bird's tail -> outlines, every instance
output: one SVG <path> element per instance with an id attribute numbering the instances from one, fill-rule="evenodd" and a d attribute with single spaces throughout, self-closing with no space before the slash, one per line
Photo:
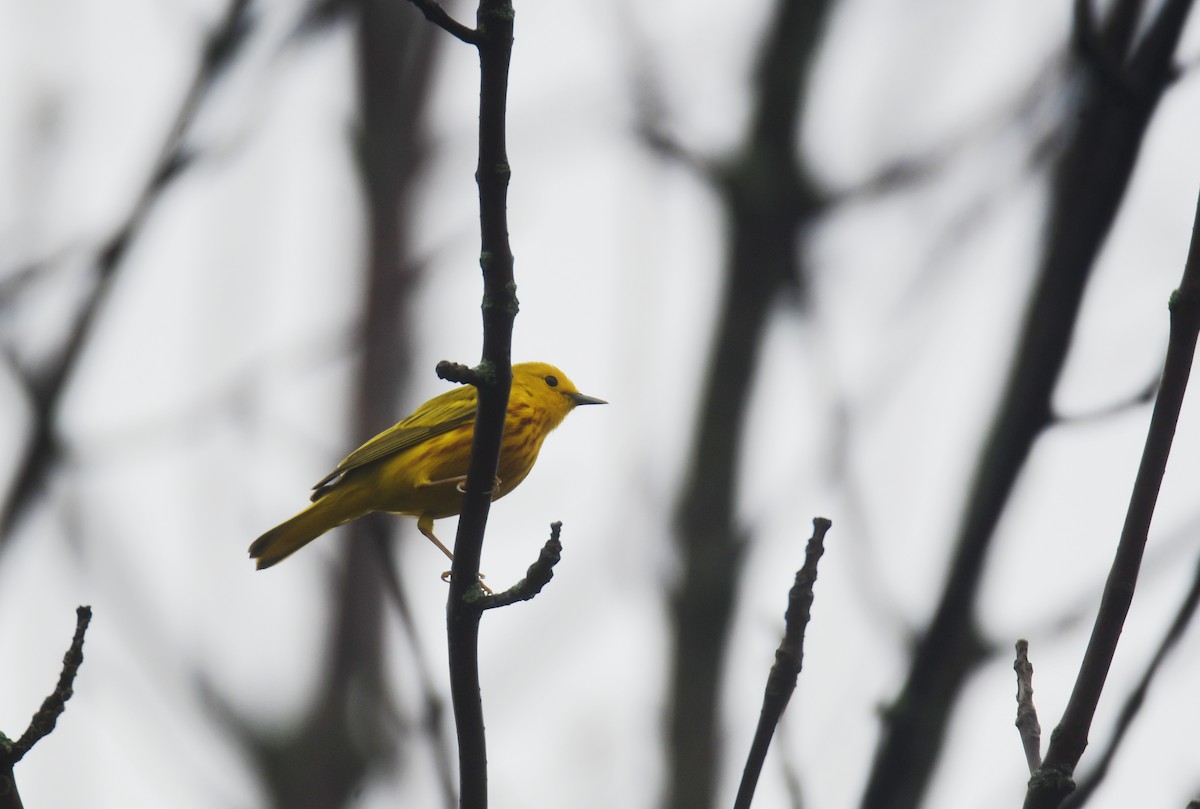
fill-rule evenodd
<path id="1" fill-rule="evenodd" d="M 257 561 L 257 569 L 261 570 L 273 566 L 329 530 L 364 514 L 366 509 L 357 508 L 353 497 L 338 496 L 342 492 L 331 492 L 295 516 L 266 532 L 249 546 L 249 556 Z"/>

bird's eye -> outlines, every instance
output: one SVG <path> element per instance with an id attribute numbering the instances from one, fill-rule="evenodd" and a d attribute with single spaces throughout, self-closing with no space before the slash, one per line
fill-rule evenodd
<path id="1" fill-rule="evenodd" d="M 559 383 L 557 378 L 553 375 L 547 375 L 544 379 L 547 385 L 553 388 L 558 386 Z"/>

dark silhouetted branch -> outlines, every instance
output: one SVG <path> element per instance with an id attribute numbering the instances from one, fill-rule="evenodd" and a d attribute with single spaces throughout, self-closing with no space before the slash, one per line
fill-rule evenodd
<path id="1" fill-rule="evenodd" d="M 817 518 L 813 520 L 814 531 L 807 544 L 805 562 L 796 575 L 788 596 L 788 604 L 785 614 L 785 632 L 767 680 L 759 720 L 734 805 L 734 809 L 750 809 L 757 783 L 774 733 L 795 689 L 803 661 L 803 647 L 805 632 L 811 616 L 811 607 L 814 599 L 813 586 L 816 580 L 818 563 L 824 551 L 824 538 L 832 523 L 827 518 Z"/>
<path id="2" fill-rule="evenodd" d="M 1148 433 L 1116 554 L 1104 589 L 1092 634 L 1063 717 L 1053 734 L 1043 764 L 1031 780 L 1025 802 L 1025 809 L 1053 809 L 1059 806 L 1074 787 L 1072 776 L 1086 747 L 1090 728 L 1134 593 L 1147 538 L 1192 367 L 1200 326 L 1200 205 L 1198 201 L 1191 243 L 1180 286 L 1170 300 L 1170 334 L 1160 390 L 1152 412 Z"/>
<path id="3" fill-rule="evenodd" d="M 68 701 L 73 696 L 73 684 L 83 660 L 82 650 L 86 632 L 92 616 L 91 607 L 81 606 L 76 610 L 77 618 L 76 629 L 71 643 L 63 659 L 63 666 L 54 691 L 44 700 L 42 705 L 34 715 L 28 727 L 16 742 L 12 742 L 0 733 L 0 809 L 22 809 L 22 803 L 13 773 L 13 768 L 36 743 L 52 732 Z"/>
<path id="4" fill-rule="evenodd" d="M 915 647 L 906 682 L 890 707 L 861 804 L 864 809 L 917 809 L 941 752 L 951 714 L 967 679 L 987 652 L 974 623 L 976 600 L 993 534 L 1035 441 L 1051 422 L 1051 402 L 1069 347 L 1088 278 L 1120 206 L 1149 123 L 1161 95 L 1172 79 L 1174 54 L 1185 16 L 1179 14 L 1192 0 L 1171 0 L 1160 8 L 1124 64 L 1130 81 L 1143 90 L 1134 102 L 1111 88 L 1083 63 L 1080 95 L 1070 117 L 1079 123 L 1071 131 L 1052 179 L 1044 248 L 1008 380 L 974 474 L 942 594 L 931 621 Z M 1117 2 L 1102 27 L 1102 34 L 1112 52 L 1124 54 L 1133 36 L 1125 2 Z"/>
<path id="5" fill-rule="evenodd" d="M 91 607 L 82 606 L 77 609 L 77 621 L 75 633 L 69 648 L 63 659 L 63 667 L 56 687 L 53 693 L 46 698 L 22 736 L 5 751 L 12 763 L 18 762 L 38 741 L 52 732 L 59 717 L 65 709 L 65 704 L 73 694 L 73 683 L 83 660 L 82 648 L 86 632 L 91 620 L 92 614 Z"/>
<path id="6" fill-rule="evenodd" d="M 479 0 L 474 31 L 452 21 L 439 6 L 429 0 L 412 0 L 426 17 L 478 49 L 480 63 L 479 145 L 476 178 L 479 194 L 481 241 L 480 263 L 483 275 L 483 344 L 481 361 L 477 369 L 461 369 L 445 362 L 438 372 L 453 374 L 461 381 L 474 383 L 478 396 L 473 442 L 455 543 L 447 608 L 450 681 L 459 749 L 460 807 L 464 809 L 484 809 L 487 805 L 486 747 L 478 666 L 478 636 L 482 607 L 479 582 L 481 552 L 497 469 L 511 383 L 511 337 L 518 306 L 508 228 L 506 200 L 510 174 L 506 145 L 507 89 L 513 39 L 514 10 L 509 0 Z"/>
<path id="7" fill-rule="evenodd" d="M 409 0 L 412 4 L 418 8 L 426 19 L 442 28 L 449 33 L 467 44 L 479 45 L 480 40 L 479 32 L 453 19 L 441 5 L 433 0 Z"/>

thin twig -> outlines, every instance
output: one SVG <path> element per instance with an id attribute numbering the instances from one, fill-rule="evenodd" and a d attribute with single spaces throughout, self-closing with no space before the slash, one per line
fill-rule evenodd
<path id="1" fill-rule="evenodd" d="M 478 45 L 480 41 L 480 35 L 478 31 L 457 21 L 438 3 L 433 0 L 409 0 L 428 20 L 467 44 Z"/>
<path id="2" fill-rule="evenodd" d="M 65 709 L 65 704 L 73 694 L 73 683 L 83 660 L 82 648 L 86 631 L 92 616 L 91 608 L 87 606 L 77 607 L 77 623 L 75 633 L 70 646 L 63 659 L 63 667 L 55 690 L 44 701 L 41 707 L 34 715 L 29 726 L 19 739 L 8 749 L 7 754 L 12 763 L 16 763 L 41 739 L 53 731 L 57 721 Z"/>
<path id="3" fill-rule="evenodd" d="M 1149 530 L 1183 402 L 1200 331 L 1200 205 L 1198 201 L 1190 248 L 1179 289 L 1170 298 L 1170 333 L 1161 387 L 1153 409 L 1148 432 L 1121 536 L 1104 590 L 1094 627 L 1068 704 L 1052 738 L 1041 768 L 1031 778 L 1024 809 L 1052 809 L 1058 807 L 1075 786 L 1071 777 L 1086 747 L 1090 728 L 1133 596 Z"/>
<path id="4" fill-rule="evenodd" d="M 1062 804 L 1062 809 L 1081 809 L 1104 780 L 1115 757 L 1141 709 L 1153 680 L 1168 655 L 1188 627 L 1200 603 L 1200 562 L 1198 562 L 1191 587 L 1180 606 L 1172 623 L 1135 688 L 1126 699 L 1117 720 L 1113 734 L 1093 771 Z"/>
<path id="5" fill-rule="evenodd" d="M 562 548 L 560 537 L 562 522 L 556 521 L 551 524 L 551 535 L 540 552 L 537 560 L 528 568 L 526 576 L 514 586 L 505 591 L 479 599 L 479 604 L 482 609 L 491 609 L 529 600 L 537 596 L 553 577 L 553 568 L 560 561 Z"/>
<path id="6" fill-rule="evenodd" d="M 788 597 L 788 605 L 785 615 L 785 631 L 783 639 L 775 654 L 775 661 L 769 673 L 757 728 L 748 756 L 733 809 L 749 809 L 773 735 L 794 690 L 802 667 L 804 635 L 811 616 L 811 607 L 814 599 L 813 588 L 817 575 L 817 564 L 824 551 L 824 538 L 832 523 L 827 518 L 815 518 L 813 522 L 814 530 L 806 548 L 805 562 L 797 573 Z"/>
<path id="7" fill-rule="evenodd" d="M 34 715 L 28 727 L 16 742 L 12 742 L 0 732 L 0 809 L 22 809 L 22 803 L 13 772 L 13 768 L 36 743 L 52 732 L 68 701 L 73 694 L 73 684 L 83 659 L 82 649 L 86 631 L 92 615 L 90 606 L 77 607 L 77 618 L 76 629 L 71 643 L 63 659 L 63 667 L 54 691 L 44 700 L 42 705 Z"/>
<path id="8" fill-rule="evenodd" d="M 1033 700 L 1033 689 L 1032 684 L 1033 668 L 1028 656 L 1028 640 L 1021 639 L 1016 642 L 1016 657 L 1013 665 L 1017 676 L 1017 717 L 1015 723 L 1022 742 L 1030 773 L 1034 773 L 1041 764 L 1040 744 L 1041 730 Z"/>

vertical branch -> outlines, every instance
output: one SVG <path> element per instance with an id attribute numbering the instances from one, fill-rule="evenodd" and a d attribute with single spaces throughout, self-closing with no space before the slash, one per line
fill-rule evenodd
<path id="1" fill-rule="evenodd" d="M 1071 777 L 1088 743 L 1088 734 L 1132 599 L 1144 550 L 1190 374 L 1200 329 L 1200 205 L 1198 201 L 1191 244 L 1181 283 L 1170 302 L 1170 335 L 1161 386 L 1153 409 L 1142 459 L 1136 476 L 1127 515 L 1087 649 L 1064 715 L 1052 736 L 1043 764 L 1031 779 L 1025 803 L 1026 809 L 1053 809 L 1075 788 Z"/>
<path id="2" fill-rule="evenodd" d="M 517 305 L 512 252 L 509 244 L 506 200 L 510 173 L 506 149 L 506 114 L 508 75 L 513 38 L 514 9 L 508 0 L 480 0 L 474 31 L 454 21 L 431 0 L 414 0 L 426 16 L 458 38 L 477 46 L 480 63 L 479 149 L 476 176 L 480 204 L 483 341 L 481 363 L 470 376 L 479 391 L 473 443 L 455 545 L 447 607 L 448 649 L 451 693 L 459 748 L 460 806 L 466 809 L 484 809 L 487 804 L 486 746 L 478 665 L 479 624 L 482 613 L 478 582 L 482 545 L 495 481 L 511 383 L 511 340 Z"/>
<path id="3" fill-rule="evenodd" d="M 0 761 L 0 809 L 25 809 L 17 787 L 13 770 L 13 764 L 9 761 Z"/>
<path id="4" fill-rule="evenodd" d="M 487 804 L 486 748 L 478 665 L 478 633 L 483 608 L 478 581 L 482 545 L 495 481 L 511 383 L 511 342 L 513 325 L 518 308 L 508 230 L 506 199 L 510 173 L 506 149 L 506 113 L 508 76 L 513 38 L 514 10 L 509 0 L 480 0 L 473 30 L 452 19 L 435 0 L 410 0 L 427 18 L 460 40 L 476 46 L 480 62 L 479 144 L 476 177 L 480 203 L 483 343 L 481 362 L 473 371 L 452 370 L 457 381 L 468 380 L 477 387 L 478 400 L 472 449 L 456 537 L 447 605 L 448 649 L 451 693 L 459 748 L 460 806 L 464 809 L 484 809 Z M 449 364 L 439 366 L 439 374 L 445 374 Z"/>
<path id="5" fill-rule="evenodd" d="M 1085 79 L 1075 116 L 1079 122 L 1064 150 L 1052 181 L 1044 250 L 1007 382 L 971 485 L 942 594 L 928 627 L 916 645 L 905 684 L 890 708 L 861 803 L 862 809 L 913 809 L 919 805 L 940 754 L 953 706 L 984 651 L 975 623 L 975 604 L 994 531 L 1033 446 L 1052 419 L 1051 400 L 1063 366 L 1092 266 L 1116 217 L 1158 100 L 1173 79 L 1173 57 L 1191 0 L 1167 0 L 1128 57 L 1119 53 L 1123 85 L 1137 90 L 1133 96 L 1117 87 L 1093 64 L 1084 59 L 1080 65 Z M 1126 14 L 1118 14 L 1105 23 L 1104 38 L 1106 42 L 1134 41 L 1115 29 L 1130 22 Z"/>

